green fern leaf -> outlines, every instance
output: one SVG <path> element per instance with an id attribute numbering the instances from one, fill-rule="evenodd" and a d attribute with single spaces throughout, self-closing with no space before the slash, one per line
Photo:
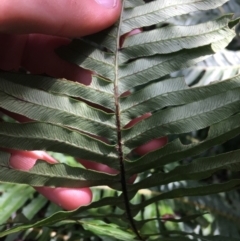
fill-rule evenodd
<path id="1" fill-rule="evenodd" d="M 52 165 L 39 161 L 29 172 L 13 170 L 9 165 L 10 155 L 2 150 L 1 155 L 0 182 L 22 183 L 36 186 L 65 187 L 89 187 L 103 185 L 112 189 L 108 196 L 94 200 L 90 205 L 71 212 L 58 212 L 49 217 L 32 223 L 23 223 L 1 233 L 0 237 L 30 228 L 48 226 L 65 221 L 76 222 L 97 236 L 111 236 L 118 235 L 119 240 L 150 240 L 172 241 L 190 240 L 190 236 L 197 240 L 221 240 L 221 237 L 204 237 L 191 233 L 166 231 L 165 235 L 160 228 L 161 218 L 159 212 L 153 209 L 160 201 L 188 197 L 202 196 L 239 189 L 240 179 L 236 178 L 221 183 L 208 185 L 198 182 L 195 186 L 179 187 L 154 195 L 154 188 L 181 181 L 196 181 L 204 179 L 221 170 L 240 171 L 239 150 L 211 157 L 203 158 L 195 157 L 216 144 L 220 144 L 240 134 L 239 118 L 240 102 L 240 75 L 205 86 L 188 87 L 183 77 L 171 77 L 173 73 L 192 66 L 226 47 L 235 35 L 234 26 L 239 22 L 232 19 L 232 15 L 228 14 L 211 21 L 191 26 L 169 26 L 143 32 L 127 38 L 121 47 L 121 36 L 134 29 L 164 24 L 169 19 L 202 10 L 216 9 L 228 0 L 177 0 L 167 1 L 157 0 L 147 4 L 141 0 L 125 0 L 123 4 L 122 13 L 118 23 L 101 33 L 77 40 L 73 40 L 71 44 L 58 50 L 58 54 L 63 58 L 84 68 L 94 72 L 91 85 L 87 86 L 67 80 L 60 80 L 44 76 L 0 72 L 0 108 L 28 117 L 35 121 L 28 123 L 0 123 L 0 147 L 24 150 L 41 150 L 57 152 L 104 164 L 118 171 L 118 174 L 112 175 L 61 164 Z M 142 157 L 134 156 L 134 149 L 154 139 L 169 136 L 169 143 L 160 149 L 151 152 Z M 208 136 L 203 140 L 184 145 L 178 136 L 209 127 Z M 137 123 L 132 127 L 126 127 L 129 121 L 146 113 L 152 113 L 148 118 Z M 110 224 L 105 222 L 106 213 L 94 212 L 104 207 L 114 207 L 114 211 L 109 213 Z M 154 217 L 139 217 L 139 213 L 150 207 Z M 148 189 L 151 195 L 144 200 L 140 200 L 139 190 Z M 135 184 L 129 184 L 128 180 L 132 175 L 142 173 Z M 154 222 L 153 234 L 142 227 L 149 222 Z M 202 214 L 193 214 L 180 221 L 185 222 L 201 217 Z M 187 165 L 177 162 L 192 156 L 195 160 Z M 174 164 L 174 168 L 166 169 L 169 164 Z M 132 94 L 126 96 L 122 95 L 127 91 Z"/>

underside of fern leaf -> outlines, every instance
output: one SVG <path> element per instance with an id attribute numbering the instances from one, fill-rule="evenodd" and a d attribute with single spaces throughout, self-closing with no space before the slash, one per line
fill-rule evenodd
<path id="1" fill-rule="evenodd" d="M 71 212 L 59 212 L 50 217 L 35 223 L 26 223 L 2 232 L 0 236 L 32 227 L 48 226 L 64 220 L 76 220 L 86 229 L 98 235 L 116 236 L 120 240 L 189 240 L 189 234 L 195 240 L 217 240 L 213 237 L 203 239 L 193 234 L 168 232 L 163 234 L 157 223 L 162 219 L 156 215 L 151 219 L 141 219 L 141 213 L 150 206 L 157 205 L 160 201 L 184 197 L 207 195 L 233 190 L 240 186 L 240 179 L 233 179 L 227 182 L 207 185 L 201 183 L 179 187 L 163 192 L 153 193 L 157 187 L 181 181 L 188 183 L 208 178 L 215 172 L 225 169 L 232 171 L 240 171 L 239 150 L 206 158 L 198 158 L 199 154 L 214 146 L 237 136 L 240 132 L 240 75 L 236 75 L 229 79 L 222 81 L 214 79 L 212 84 L 204 86 L 188 87 L 183 77 L 171 77 L 172 73 L 192 66 L 200 61 L 225 48 L 235 35 L 234 27 L 238 22 L 229 14 L 208 22 L 190 26 L 165 25 L 168 20 L 177 16 L 217 8 L 228 0 L 172 0 L 167 1 L 157 0 L 149 3 L 139 0 L 124 0 L 120 20 L 112 27 L 98 34 L 75 40 L 68 46 L 58 50 L 58 54 L 63 58 L 93 72 L 91 85 L 87 86 L 67 80 L 55 79 L 50 77 L 6 72 L 0 72 L 0 108 L 25 116 L 35 121 L 23 124 L 2 122 L 0 126 L 0 147 L 24 150 L 42 150 L 62 153 L 83 159 L 107 165 L 118 172 L 114 175 L 60 164 L 52 165 L 39 161 L 29 172 L 13 170 L 9 165 L 10 155 L 2 150 L 1 155 L 0 181 L 29 184 L 34 186 L 87 187 L 108 186 L 115 194 L 95 201 L 90 205 Z M 134 150 L 154 139 L 168 137 L 168 144 L 143 156 L 137 156 Z M 207 138 L 185 145 L 179 140 L 179 135 L 204 129 L 209 128 Z M 97 215 L 92 211 L 106 206 L 114 207 L 114 211 L 106 214 L 99 211 Z M 148 199 L 139 202 L 139 190 L 147 190 L 151 193 Z M 145 29 L 136 35 L 128 36 L 122 45 L 123 35 L 139 28 Z M 154 233 L 142 231 L 146 223 L 152 223 L 156 228 Z M 147 113 L 148 117 L 130 127 L 129 122 Z M 193 162 L 180 165 L 180 161 L 193 156 Z M 140 175 L 134 184 L 129 184 L 129 179 L 136 174 Z M 151 25 L 163 26 L 145 31 Z M 103 221 L 106 216 L 111 220 L 110 224 Z"/>

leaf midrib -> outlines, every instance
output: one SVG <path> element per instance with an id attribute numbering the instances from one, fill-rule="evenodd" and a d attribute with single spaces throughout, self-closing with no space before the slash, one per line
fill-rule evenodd
<path id="1" fill-rule="evenodd" d="M 130 224 L 134 232 L 138 238 L 140 240 L 144 240 L 143 239 L 137 229 L 131 210 L 130 204 L 127 187 L 127 181 L 125 175 L 125 169 L 124 158 L 123 147 L 121 121 L 120 115 L 121 113 L 120 107 L 121 109 L 119 92 L 118 88 L 119 62 L 120 36 L 121 38 L 120 32 L 121 34 L 121 24 L 123 20 L 124 4 L 125 0 L 122 1 L 122 6 L 121 15 L 119 21 L 118 30 L 116 39 L 117 43 L 116 44 L 117 48 L 115 56 L 115 72 L 114 89 L 115 111 L 116 118 L 117 138 L 117 144 L 116 148 L 118 153 L 119 158 L 120 170 L 121 177 L 122 193 L 126 210 L 126 213 Z"/>

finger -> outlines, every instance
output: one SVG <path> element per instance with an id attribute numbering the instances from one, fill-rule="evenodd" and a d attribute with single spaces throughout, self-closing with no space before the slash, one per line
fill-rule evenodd
<path id="1" fill-rule="evenodd" d="M 18 35 L 18 36 L 6 34 L 0 34 L 0 69 L 8 71 L 9 70 L 18 70 L 20 66 L 22 56 L 25 46 L 27 39 L 27 35 Z"/>
<path id="2" fill-rule="evenodd" d="M 88 86 L 91 82 L 91 71 L 85 70 L 74 64 L 66 61 L 61 58 L 55 53 L 55 49 L 63 45 L 70 43 L 69 39 L 63 38 L 37 34 L 31 34 L 28 38 L 21 60 L 21 66 L 29 71 L 34 74 L 46 74 L 56 78 L 65 78 L 73 81 L 77 81 Z"/>
<path id="3" fill-rule="evenodd" d="M 55 49 L 60 46 L 68 44 L 71 40 L 64 38 L 37 34 L 25 35 L 20 35 L 0 34 L 0 69 L 7 71 L 14 70 L 18 70 L 21 65 L 24 68 L 34 74 L 46 74 L 53 77 L 58 78 L 65 78 L 73 81 L 77 81 L 88 86 L 91 82 L 91 72 L 83 69 L 76 65 L 68 62 L 62 59 L 55 53 Z"/>
<path id="4" fill-rule="evenodd" d="M 46 198 L 67 210 L 73 210 L 80 207 L 80 206 L 87 205 L 91 203 L 92 197 L 92 191 L 88 188 L 64 188 L 58 187 L 60 188 L 40 187 L 35 187 L 36 190 L 46 197 Z M 58 162 L 46 153 L 42 151 L 24 151 L 10 150 L 11 155 L 10 160 L 10 166 L 15 169 L 24 170 L 30 170 L 35 164 L 38 159 L 44 160 L 52 164 L 56 163 Z"/>
<path id="5" fill-rule="evenodd" d="M 30 170 L 35 164 L 38 158 L 39 159 L 44 160 L 47 162 L 52 164 L 57 163 L 57 161 L 49 155 L 46 153 L 42 151 L 26 151 L 10 150 L 9 152 L 11 153 L 10 164 L 11 167 L 16 169 L 23 170 Z"/>
<path id="6" fill-rule="evenodd" d="M 101 172 L 111 174 L 117 174 L 118 172 L 118 171 L 104 164 L 99 163 L 87 160 L 81 159 L 77 159 L 84 167 L 91 170 L 95 170 Z"/>
<path id="7" fill-rule="evenodd" d="M 90 204 L 92 200 L 92 191 L 88 188 L 64 188 L 58 187 L 60 188 L 40 187 L 34 187 L 37 191 L 43 195 L 49 200 L 53 202 L 63 208 L 67 210 L 73 210 L 82 206 Z M 10 166 L 15 169 L 22 170 L 30 170 L 35 164 L 38 159 L 44 160 L 49 163 L 54 164 L 58 162 L 49 155 L 43 151 L 26 151 L 12 150 L 8 150 L 11 154 L 10 162 Z M 30 120 L 22 116 L 4 110 L 0 110 L 4 113 L 12 117 L 21 122 L 29 122 Z"/>
<path id="8" fill-rule="evenodd" d="M 92 193 L 90 189 L 88 188 L 59 188 L 39 187 L 35 187 L 36 190 L 43 195 L 49 200 L 54 203 L 66 210 L 73 210 L 78 208 L 82 206 L 85 206 L 90 204 L 92 200 Z"/>
<path id="9" fill-rule="evenodd" d="M 78 37 L 94 33 L 106 28 L 113 24 L 119 16 L 121 7 L 119 0 L 81 0 L 77 1 L 73 0 L 60 0 L 56 1 L 42 0 L 24 0 L 20 1 L 16 0 L 0 0 L 0 32 L 5 33 L 39 33 L 51 35 L 71 37 Z"/>
<path id="10" fill-rule="evenodd" d="M 142 33 L 143 30 L 141 28 L 139 29 L 135 29 L 130 32 L 125 34 L 121 36 L 120 41 L 120 46 L 123 47 L 125 39 L 130 36 L 135 35 L 141 33 Z"/>
<path id="11" fill-rule="evenodd" d="M 148 118 L 152 115 L 151 113 L 147 113 L 139 117 L 135 118 L 128 123 L 124 128 L 127 129 L 132 127 L 141 121 Z"/>
<path id="12" fill-rule="evenodd" d="M 164 137 L 158 138 L 150 141 L 136 148 L 132 151 L 139 155 L 145 155 L 150 152 L 158 149 L 166 145 L 168 141 L 168 139 L 165 135 Z M 130 128 L 132 127 L 141 121 L 148 118 L 152 115 L 151 113 L 147 113 L 143 115 L 134 119 L 128 123 L 125 127 L 126 128 Z"/>
<path id="13" fill-rule="evenodd" d="M 81 159 L 78 158 L 77 161 L 81 163 L 86 169 L 94 170 L 100 172 L 111 174 L 117 174 L 120 172 L 104 164 L 99 163 L 87 160 Z M 131 184 L 136 180 L 137 175 L 133 175 L 128 179 L 128 183 Z"/>
<path id="14" fill-rule="evenodd" d="M 77 159 L 78 163 L 79 162 L 87 169 L 93 170 L 105 173 L 111 174 L 115 174 L 120 173 L 115 169 L 111 168 L 108 166 L 104 164 L 99 163 L 92 161 L 82 159 L 78 158 Z M 109 143 L 106 139 L 106 138 L 94 136 L 96 138 L 106 143 L 106 144 L 110 144 Z"/>
<path id="15" fill-rule="evenodd" d="M 148 153 L 158 149 L 166 145 L 168 141 L 168 138 L 166 136 L 156 139 L 150 141 L 140 146 L 135 149 L 134 150 L 135 153 L 142 156 L 147 154 Z"/>

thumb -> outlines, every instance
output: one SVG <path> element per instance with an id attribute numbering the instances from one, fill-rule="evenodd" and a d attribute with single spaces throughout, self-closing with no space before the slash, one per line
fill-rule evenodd
<path id="1" fill-rule="evenodd" d="M 97 32 L 110 26 L 116 21 L 119 16 L 121 7 L 120 0 L 60 0 L 56 1 L 42 0 L 21 0 L 23 1 L 15 0 L 0 0 L 0 33 L 15 33 L 19 34 L 32 33 L 39 33 L 58 36 L 71 37 L 79 37 Z"/>

